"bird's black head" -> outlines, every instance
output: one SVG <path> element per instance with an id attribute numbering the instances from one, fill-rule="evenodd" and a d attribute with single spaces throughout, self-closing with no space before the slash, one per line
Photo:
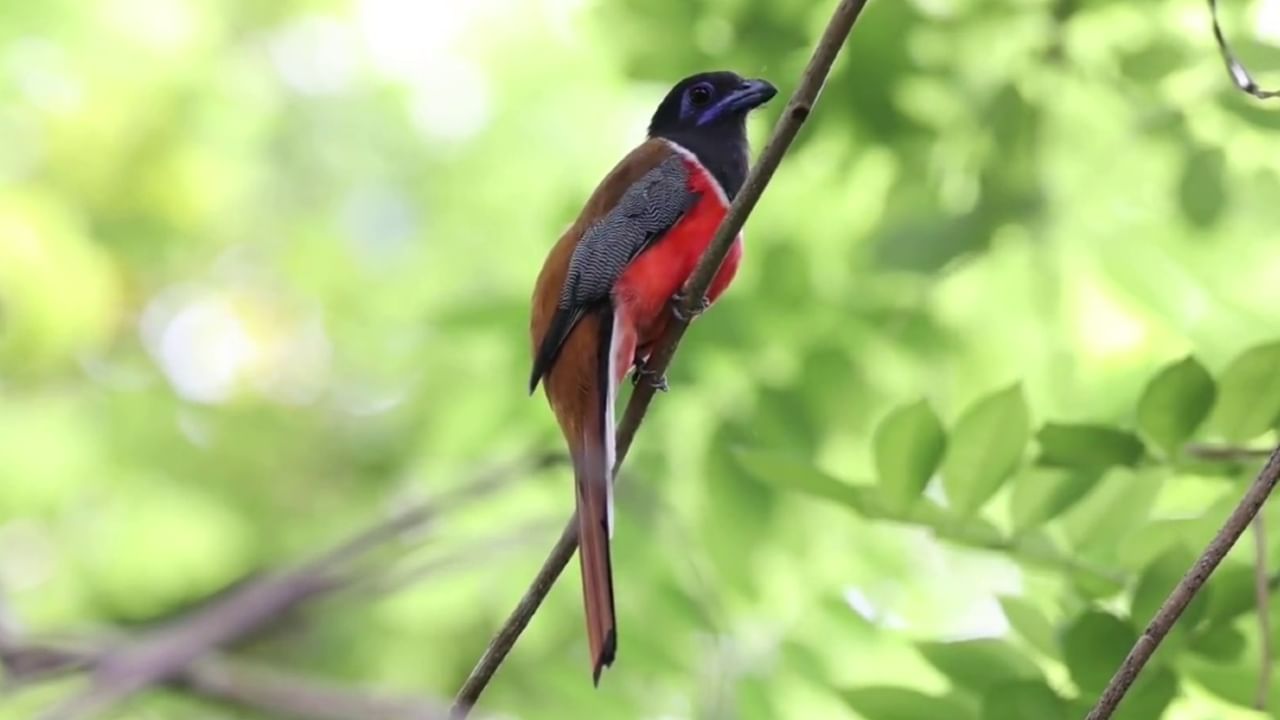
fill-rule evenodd
<path id="1" fill-rule="evenodd" d="M 733 72 L 719 71 L 702 73 L 685 78 L 675 85 L 661 102 L 652 118 L 649 128 L 649 136 L 671 140 L 692 151 L 717 178 L 730 198 L 736 193 L 746 175 L 747 153 L 745 121 L 747 113 L 773 99 L 777 91 L 773 85 L 763 79 L 745 79 Z"/>
<path id="2" fill-rule="evenodd" d="M 775 87 L 765 80 L 747 80 L 732 72 L 719 71 L 696 74 L 682 80 L 670 90 L 657 109 L 651 121 L 649 132 L 651 136 L 663 136 L 673 132 L 704 130 L 714 132 L 741 126 L 748 112 L 770 100 L 776 93 Z"/>

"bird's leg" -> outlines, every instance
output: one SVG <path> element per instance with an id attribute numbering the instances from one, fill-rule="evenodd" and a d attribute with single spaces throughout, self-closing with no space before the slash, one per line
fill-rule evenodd
<path id="1" fill-rule="evenodd" d="M 682 309 L 686 299 L 685 293 L 681 292 L 673 296 L 672 300 L 671 311 L 676 318 L 686 323 L 690 323 L 693 319 L 707 310 L 711 303 L 707 297 L 703 296 L 687 315 Z"/>
<path id="2" fill-rule="evenodd" d="M 633 385 L 638 385 L 642 379 L 652 386 L 656 391 L 667 392 L 669 388 L 665 375 L 654 370 L 648 367 L 647 361 L 646 357 L 637 354 L 634 360 L 634 368 L 632 379 Z"/>

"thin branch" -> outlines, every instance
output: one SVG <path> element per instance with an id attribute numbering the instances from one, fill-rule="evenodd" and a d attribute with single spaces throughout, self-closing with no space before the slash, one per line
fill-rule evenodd
<path id="1" fill-rule="evenodd" d="M 174 678 L 174 685 L 203 696 L 257 709 L 274 715 L 298 718 L 302 720 L 442 720 L 448 716 L 442 703 L 404 696 L 396 696 L 342 687 L 313 679 L 258 666 L 248 667 L 214 658 L 196 663 Z"/>
<path id="2" fill-rule="evenodd" d="M 554 529 L 550 519 L 544 519 L 499 536 L 482 542 L 475 546 L 443 555 L 391 568 L 384 573 L 360 581 L 351 587 L 351 592 L 361 596 L 381 597 L 393 593 L 420 582 L 429 577 L 436 578 L 449 571 L 474 567 L 479 562 L 495 555 L 528 546 L 531 541 L 548 534 Z"/>
<path id="3" fill-rule="evenodd" d="M 1263 89 L 1258 85 L 1249 72 L 1234 54 L 1222 31 L 1218 15 L 1217 0 L 1209 0 L 1209 4 L 1214 36 L 1233 83 L 1242 91 L 1258 99 L 1267 99 L 1280 97 L 1280 91 Z"/>
<path id="4" fill-rule="evenodd" d="M 682 290 L 679 316 L 692 318 L 733 242 L 753 210 L 802 125 L 809 116 L 837 56 L 865 5 L 867 0 L 840 0 L 768 142 L 754 165 L 715 236 Z M 490 643 L 459 691 L 453 707 L 453 718 L 465 718 L 532 618 L 578 547 L 576 514 L 570 520 L 528 589 Z M 654 389 L 648 382 L 636 386 L 618 428 L 616 441 L 617 465 L 621 465 L 653 397 Z M 647 364 L 656 374 L 665 372 L 689 323 L 677 316 L 671 318 L 665 333 L 651 354 Z"/>
<path id="5" fill-rule="evenodd" d="M 1255 543 L 1255 592 L 1261 648 L 1261 656 L 1259 664 L 1259 680 L 1255 702 L 1255 709 L 1265 710 L 1270 691 L 1273 660 L 1270 614 L 1270 594 L 1267 555 L 1267 538 L 1265 520 L 1265 514 L 1259 514 L 1253 522 L 1253 532 Z"/>
<path id="6" fill-rule="evenodd" d="M 41 716 L 43 720 L 80 720 L 101 714 L 114 705 L 151 684 L 163 682 L 213 650 L 233 644 L 313 598 L 349 585 L 355 578 L 348 566 L 377 548 L 427 524 L 445 510 L 494 491 L 529 470 L 529 462 L 488 471 L 463 487 L 441 495 L 439 499 L 411 506 L 294 569 L 274 573 L 243 585 L 201 608 L 143 636 L 106 650 L 93 662 L 90 684 Z M 539 458 L 532 466 L 543 467 L 551 460 Z"/>
<path id="7" fill-rule="evenodd" d="M 1187 445 L 1184 450 L 1187 456 L 1200 460 L 1226 462 L 1251 462 L 1268 457 L 1271 453 L 1270 448 L 1254 448 L 1229 445 L 1219 445 L 1203 443 L 1193 443 Z"/>
<path id="8" fill-rule="evenodd" d="M 447 716 L 443 704 L 423 699 L 344 687 L 258 665 L 247 665 L 214 655 L 210 655 L 176 672 L 172 677 L 163 681 L 166 686 L 208 699 L 232 704 L 278 716 L 312 720 L 441 720 Z M 12 647 L 5 667 L 17 683 L 50 678 L 50 669 L 61 670 L 91 667 L 101 653 L 95 650 L 28 645 Z"/>
<path id="9" fill-rule="evenodd" d="M 1277 447 L 1243 498 L 1205 550 L 1166 599 L 1110 681 L 1086 720 L 1106 720 L 1110 718 L 1143 668 L 1185 609 L 1255 517 L 1280 479 L 1280 447 Z"/>

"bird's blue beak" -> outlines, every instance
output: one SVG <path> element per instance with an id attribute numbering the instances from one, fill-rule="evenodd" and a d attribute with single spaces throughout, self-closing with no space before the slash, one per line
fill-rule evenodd
<path id="1" fill-rule="evenodd" d="M 777 94 L 777 89 L 769 82 L 762 79 L 749 79 L 744 81 L 727 96 L 724 102 L 732 112 L 746 112 L 765 104 Z"/>

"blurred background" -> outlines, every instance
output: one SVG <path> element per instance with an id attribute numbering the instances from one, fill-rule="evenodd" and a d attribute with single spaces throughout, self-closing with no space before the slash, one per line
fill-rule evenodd
<path id="1" fill-rule="evenodd" d="M 614 549 L 620 623 L 620 657 L 597 691 L 590 686 L 576 559 L 483 697 L 483 710 L 518 718 L 824 718 L 877 720 L 1079 718 L 1164 593 L 1234 504 L 1258 462 L 1196 470 L 1154 460 L 1101 472 L 1051 511 L 1020 513 L 1019 488 L 1039 477 L 1029 449 L 979 516 L 1004 541 L 974 541 L 796 489 L 876 485 L 875 428 L 891 409 L 925 400 L 948 429 L 975 401 L 1018 383 L 1033 429 L 1049 421 L 1134 428 L 1139 395 L 1158 370 L 1192 353 L 1216 377 L 1242 352 L 1280 336 L 1280 112 L 1230 86 L 1201 0 L 879 0 L 864 12 L 814 114 L 751 219 L 739 282 L 688 334 L 623 471 Z M 770 79 L 789 95 L 835 3 L 761 0 L 284 0 L 51 0 L 0 3 L 0 618 L 9 639 L 113 637 L 178 615 L 247 576 L 311 557 L 401 507 L 471 483 L 477 472 L 562 448 L 543 397 L 528 398 L 527 300 L 543 256 L 602 176 L 637 141 L 665 89 L 687 73 L 722 68 Z M 544 559 L 573 503 L 569 470 L 555 465 L 519 474 L 497 491 L 392 544 L 370 571 L 424 565 L 420 578 L 330 596 L 236 644 L 232 657 L 358 689 L 448 699 Z M 1251 719 L 1262 644 L 1252 603 L 1253 543 L 1243 541 L 1222 571 L 1244 599 L 1161 656 L 1124 718 Z M 1223 0 L 1223 25 L 1262 85 L 1280 78 L 1280 2 Z M 157 689 L 118 707 L 118 718 L 276 718 L 277 714 Z M 27 718 L 78 687 L 75 676 L 0 696 L 0 718 Z M 783 105 L 781 97 L 750 123 L 757 149 Z M 1010 550 L 1029 524 L 1046 563 Z M 925 495 L 948 506 L 936 478 Z"/>

